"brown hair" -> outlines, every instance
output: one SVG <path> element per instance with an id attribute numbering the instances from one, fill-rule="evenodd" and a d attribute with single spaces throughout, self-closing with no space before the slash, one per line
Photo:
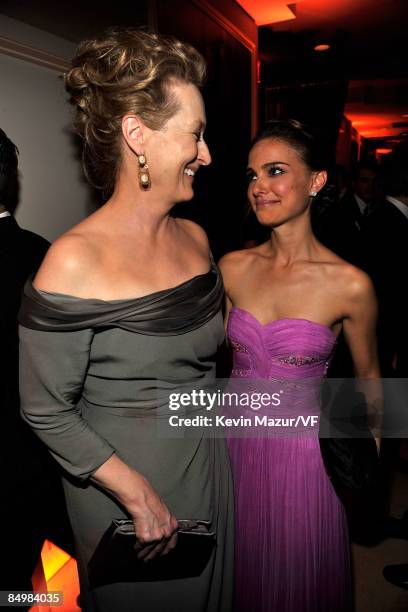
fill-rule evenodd
<path id="1" fill-rule="evenodd" d="M 120 148 L 121 120 L 127 114 L 137 114 L 150 129 L 162 129 L 164 125 L 178 110 L 177 100 L 171 93 L 169 85 L 173 79 L 202 86 L 205 73 L 205 61 L 198 51 L 191 46 L 172 38 L 149 33 L 139 30 L 114 28 L 95 38 L 81 43 L 72 62 L 72 67 L 65 76 L 66 87 L 76 108 L 74 129 L 84 141 L 83 156 L 84 169 L 88 180 L 95 187 L 103 190 L 105 197 L 112 193 L 121 161 Z"/>
<path id="2" fill-rule="evenodd" d="M 296 150 L 301 159 L 311 171 L 317 171 L 326 169 L 329 163 L 329 153 L 324 142 L 317 132 L 308 126 L 295 119 L 272 119 L 265 124 L 251 143 L 251 148 L 261 141 L 267 139 L 273 139 L 285 141 L 291 147 Z"/>

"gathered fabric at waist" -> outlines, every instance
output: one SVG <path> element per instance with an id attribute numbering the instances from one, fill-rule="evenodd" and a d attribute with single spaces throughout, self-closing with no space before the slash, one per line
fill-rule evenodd
<path id="1" fill-rule="evenodd" d="M 103 414 L 119 417 L 128 417 L 138 419 L 150 419 L 155 420 L 161 416 L 159 412 L 159 407 L 157 403 L 149 402 L 149 405 L 141 406 L 142 405 L 116 404 L 108 405 L 92 402 L 83 395 L 80 402 L 83 417 L 87 420 L 86 415 L 90 412 L 97 412 L 99 418 L 103 418 Z"/>
<path id="2" fill-rule="evenodd" d="M 113 379 L 91 376 L 87 377 L 82 394 L 82 398 L 88 405 L 100 408 L 108 413 L 120 416 L 145 417 L 158 418 L 160 412 L 168 413 L 169 398 L 171 394 L 189 392 L 193 389 L 211 389 L 214 384 L 214 371 L 209 371 L 194 379 L 188 379 L 166 378 L 166 380 L 157 378 Z"/>

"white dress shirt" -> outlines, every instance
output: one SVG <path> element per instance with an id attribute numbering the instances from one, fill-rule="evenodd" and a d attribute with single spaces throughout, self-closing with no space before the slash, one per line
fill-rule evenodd
<path id="1" fill-rule="evenodd" d="M 364 200 L 355 193 L 353 194 L 356 201 L 360 210 L 360 211 L 363 216 L 368 205 Z"/>
<path id="2" fill-rule="evenodd" d="M 401 211 L 408 220 L 408 207 L 406 204 L 399 200 L 394 197 L 387 195 L 386 200 L 390 202 L 392 204 Z"/>

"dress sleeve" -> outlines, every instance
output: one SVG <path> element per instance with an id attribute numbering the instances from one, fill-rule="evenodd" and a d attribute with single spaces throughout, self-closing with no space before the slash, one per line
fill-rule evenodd
<path id="1" fill-rule="evenodd" d="M 80 397 L 89 362 L 89 354 L 94 332 L 90 329 L 65 332 L 35 330 L 20 326 L 20 389 L 22 417 L 46 445 L 53 456 L 67 472 L 80 479 L 85 480 L 115 452 L 103 437 L 93 430 L 81 416 L 77 403 Z"/>

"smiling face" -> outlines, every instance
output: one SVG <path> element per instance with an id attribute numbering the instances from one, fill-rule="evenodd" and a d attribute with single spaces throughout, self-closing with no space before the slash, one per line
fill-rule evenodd
<path id="1" fill-rule="evenodd" d="M 310 169 L 301 158 L 299 152 L 284 140 L 273 138 L 266 138 L 257 142 L 250 151 L 247 170 L 248 184 L 248 197 L 252 208 L 261 224 L 275 227 L 303 214 L 309 208 L 311 192 L 317 192 L 324 186 L 327 176 L 325 171 L 315 172 Z"/>
<path id="2" fill-rule="evenodd" d="M 194 175 L 202 165 L 207 165 L 211 163 L 211 157 L 203 135 L 206 123 L 204 104 L 200 93 L 197 87 L 191 84 L 177 82 L 170 86 L 171 95 L 177 96 L 179 109 L 164 126 L 162 130 L 151 130 L 146 143 L 145 151 L 148 162 L 153 188 L 157 191 L 162 190 L 164 197 L 174 203 L 190 200 L 194 194 L 193 189 Z"/>

